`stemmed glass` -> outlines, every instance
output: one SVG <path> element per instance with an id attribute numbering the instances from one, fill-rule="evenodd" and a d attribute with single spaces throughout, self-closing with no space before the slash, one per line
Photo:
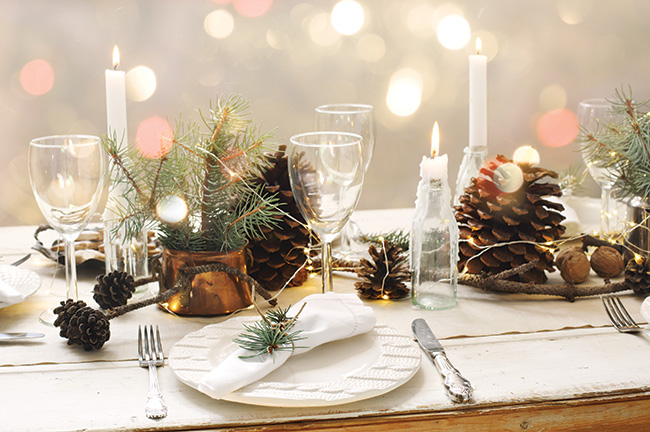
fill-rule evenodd
<path id="1" fill-rule="evenodd" d="M 348 221 L 358 201 L 362 188 L 364 172 L 364 162 L 362 150 L 362 137 L 356 134 L 341 132 L 313 132 L 291 136 L 288 154 L 289 175 L 291 186 L 298 208 L 310 227 L 319 237 L 322 243 L 322 270 L 323 292 L 333 291 L 332 274 L 331 243 Z"/>
<path id="2" fill-rule="evenodd" d="M 607 237 L 613 235 L 614 227 L 612 222 L 616 223 L 615 216 L 617 212 L 616 208 L 616 204 L 612 198 L 612 192 L 613 180 L 609 177 L 606 169 L 598 166 L 598 161 L 591 159 L 588 152 L 583 148 L 582 151 L 582 157 L 589 170 L 590 175 L 598 183 L 601 188 L 601 224 L 600 231 L 602 236 Z M 605 98 L 597 98 L 580 101 L 577 112 L 579 122 L 581 130 L 591 133 L 595 133 L 606 127 L 612 117 L 611 104 Z"/>
<path id="3" fill-rule="evenodd" d="M 375 127 L 373 115 L 373 106 L 365 104 L 329 104 L 318 106 L 315 110 L 315 126 L 317 131 L 337 131 L 357 134 L 362 137 L 363 169 L 365 173 L 369 165 L 372 157 L 375 141 Z M 349 252 L 353 249 L 351 243 L 355 233 L 358 229 L 353 221 L 349 221 L 342 230 L 340 236 L 340 251 Z"/>
<path id="4" fill-rule="evenodd" d="M 105 155 L 98 137 L 86 135 L 60 135 L 33 139 L 29 144 L 28 163 L 31 186 L 39 207 L 49 224 L 62 236 L 65 246 L 66 298 L 78 299 L 74 242 L 86 226 L 97 208 L 105 179 L 106 164 Z M 42 322 L 51 323 L 54 318 L 50 311 L 46 311 L 41 317 Z"/>

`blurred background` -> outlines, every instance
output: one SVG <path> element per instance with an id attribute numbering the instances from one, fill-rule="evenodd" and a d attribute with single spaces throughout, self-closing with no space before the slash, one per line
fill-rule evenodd
<path id="1" fill-rule="evenodd" d="M 164 128 L 182 113 L 185 119 L 196 118 L 196 109 L 206 109 L 217 94 L 241 93 L 252 101 L 252 119 L 267 129 L 277 128 L 277 141 L 286 143 L 291 135 L 313 129 L 313 110 L 319 104 L 352 102 L 374 104 L 377 128 L 375 152 L 365 182 L 359 209 L 411 207 L 414 203 L 420 161 L 430 150 L 432 125 L 438 120 L 441 134 L 440 152 L 449 154 L 449 179 L 452 189 L 468 138 L 468 55 L 475 53 L 475 38 L 481 37 L 487 58 L 488 139 L 489 155 L 503 154 L 509 157 L 518 146 L 533 145 L 541 155 L 540 165 L 561 172 L 584 167 L 574 139 L 577 132 L 575 111 L 580 100 L 597 97 L 612 97 L 616 88 L 631 86 L 638 100 L 650 97 L 648 54 L 650 2 L 639 0 L 598 1 L 580 0 L 464 0 L 443 2 L 419 0 L 316 0 L 109 0 L 0 0 L 0 115 L 3 176 L 0 185 L 0 225 L 36 224 L 43 221 L 30 189 L 27 168 L 27 148 L 31 137 L 68 133 L 106 134 L 105 69 L 112 67 L 112 47 L 118 44 L 121 58 L 119 69 L 127 72 L 128 140 L 147 139 L 145 131 Z M 598 188 L 589 177 L 585 193 L 597 196 Z"/>

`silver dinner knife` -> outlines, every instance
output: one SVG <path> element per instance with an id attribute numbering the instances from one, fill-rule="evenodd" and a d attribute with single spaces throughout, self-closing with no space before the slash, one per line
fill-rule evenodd
<path id="1" fill-rule="evenodd" d="M 0 341 L 4 341 L 24 339 L 41 338 L 45 336 L 44 334 L 40 333 L 4 333 L 0 332 Z"/>
<path id="2" fill-rule="evenodd" d="M 418 343 L 422 349 L 430 358 L 444 378 L 444 384 L 451 398 L 454 402 L 465 403 L 471 399 L 473 390 L 469 381 L 461 375 L 457 369 L 451 364 L 446 355 L 444 349 L 437 339 L 424 319 L 420 318 L 412 321 L 412 331 Z"/>

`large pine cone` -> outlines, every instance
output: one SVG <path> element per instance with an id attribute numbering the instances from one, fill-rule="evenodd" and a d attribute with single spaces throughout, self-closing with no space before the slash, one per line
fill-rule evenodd
<path id="1" fill-rule="evenodd" d="M 132 296 L 135 291 L 135 282 L 133 276 L 121 271 L 116 270 L 106 274 L 101 274 L 96 278 L 97 282 L 94 288 L 93 298 L 102 309 L 110 309 L 125 305 Z"/>
<path id="2" fill-rule="evenodd" d="M 357 275 L 365 280 L 355 283 L 355 288 L 360 296 L 369 299 L 397 299 L 405 297 L 409 294 L 410 290 L 404 283 L 410 280 L 410 272 L 408 266 L 407 257 L 399 246 L 394 245 L 383 242 L 382 247 L 378 249 L 373 245 L 370 246 L 368 251 L 373 261 L 365 259 L 361 259 L 361 268 L 357 270 Z"/>
<path id="3" fill-rule="evenodd" d="M 88 306 L 85 302 L 80 300 L 76 301 L 69 299 L 60 302 L 60 306 L 56 307 L 53 311 L 57 316 L 53 326 L 60 327 L 60 336 L 64 338 L 68 338 L 68 329 L 70 320 L 78 310 Z"/>
<path id="4" fill-rule="evenodd" d="M 459 199 L 459 204 L 455 207 L 460 236 L 458 269 L 474 274 L 484 273 L 492 275 L 537 259 L 537 266 L 520 277 L 525 282 L 542 283 L 548 280 L 545 271 L 554 272 L 553 255 L 550 248 L 555 240 L 559 239 L 566 229 L 561 223 L 565 218 L 561 213 L 563 205 L 544 198 L 551 196 L 561 196 L 561 189 L 556 183 L 539 181 L 545 177 L 558 178 L 557 173 L 541 168 L 528 165 L 518 165 L 523 174 L 523 182 L 520 188 L 510 193 L 501 191 L 495 180 L 495 172 L 502 165 L 513 162 L 499 154 L 495 160 L 489 161 L 481 168 L 479 177 L 473 179 Z M 499 243 L 507 243 L 502 246 L 486 248 Z"/>
<path id="5" fill-rule="evenodd" d="M 110 324 L 107 318 L 102 312 L 90 307 L 83 307 L 75 312 L 75 314 L 69 319 L 67 337 L 69 345 L 76 344 L 82 345 L 85 351 L 89 351 L 96 349 L 100 349 L 103 345 L 110 337 Z"/>
<path id="6" fill-rule="evenodd" d="M 632 288 L 635 293 L 646 295 L 650 294 L 650 263 L 647 258 L 640 257 L 638 258 L 630 259 L 626 266 L 624 276 L 625 281 L 630 288 Z"/>
<path id="7" fill-rule="evenodd" d="M 276 154 L 268 155 L 269 163 L 269 168 L 264 171 L 258 180 L 258 184 L 263 184 L 267 193 L 276 194 L 281 204 L 280 209 L 289 214 L 280 217 L 277 226 L 262 228 L 266 238 L 259 238 L 249 241 L 249 249 L 252 255 L 252 263 L 249 267 L 248 274 L 269 290 L 279 290 L 289 281 L 288 286 L 301 286 L 308 277 L 308 271 L 303 266 L 307 258 L 304 251 L 310 243 L 311 234 L 295 202 L 289 181 L 288 162 L 285 153 L 286 146 L 280 146 Z"/>

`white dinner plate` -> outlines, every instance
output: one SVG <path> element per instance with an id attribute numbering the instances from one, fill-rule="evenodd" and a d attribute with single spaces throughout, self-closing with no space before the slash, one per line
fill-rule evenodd
<path id="1" fill-rule="evenodd" d="M 41 284 L 41 280 L 39 275 L 32 271 L 9 265 L 0 265 L 0 280 L 1 280 L 14 288 L 27 298 L 38 290 Z M 6 304 L 0 298 L 0 309 L 17 303 Z"/>
<path id="2" fill-rule="evenodd" d="M 649 296 L 644 299 L 644 300 L 641 306 L 641 314 L 646 321 L 646 322 L 650 323 L 650 296 Z"/>
<path id="3" fill-rule="evenodd" d="M 300 355 L 293 356 L 283 365 L 262 379 L 227 395 L 224 400 L 256 405 L 284 407 L 310 407 L 342 404 L 378 396 L 394 389 L 408 381 L 419 369 L 421 358 L 420 351 L 411 338 L 400 334 L 389 326 L 378 324 L 370 332 L 347 339 L 327 343 Z M 196 389 L 202 377 L 238 347 L 231 340 L 244 332 L 243 323 L 255 321 L 257 317 L 235 317 L 221 323 L 210 325 L 187 335 L 172 347 L 169 357 L 170 366 L 180 381 Z"/>

